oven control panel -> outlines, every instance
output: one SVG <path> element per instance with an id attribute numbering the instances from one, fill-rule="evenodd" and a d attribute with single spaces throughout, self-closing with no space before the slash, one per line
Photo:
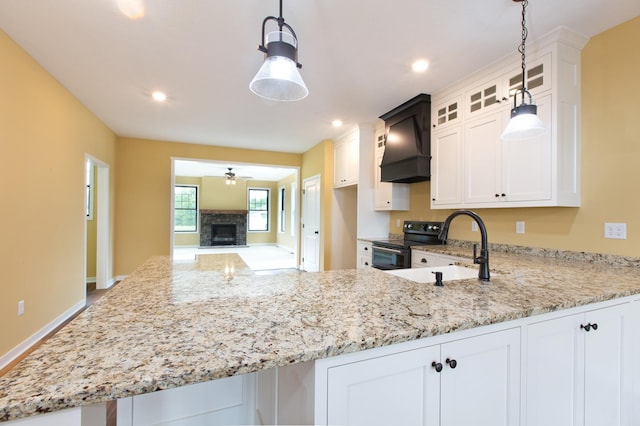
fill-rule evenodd
<path id="1" fill-rule="evenodd" d="M 437 235 L 440 231 L 443 222 L 433 222 L 411 221 L 405 221 L 403 227 L 404 233 L 416 234 L 429 235 Z"/>

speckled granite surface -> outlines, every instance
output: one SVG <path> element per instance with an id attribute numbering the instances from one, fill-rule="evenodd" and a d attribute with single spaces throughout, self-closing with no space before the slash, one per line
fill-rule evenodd
<path id="1" fill-rule="evenodd" d="M 448 283 L 443 287 L 415 283 L 371 269 L 255 276 L 236 254 L 201 255 L 194 261 L 172 261 L 167 257 L 153 257 L 18 365 L 0 380 L 0 420 L 4 421 L 55 410 L 134 395 L 304 361 L 386 345 L 624 296 L 640 293 L 640 272 L 639 268 L 561 260 L 554 258 L 492 253 L 491 268 L 500 273 L 486 286 L 473 279 Z"/>

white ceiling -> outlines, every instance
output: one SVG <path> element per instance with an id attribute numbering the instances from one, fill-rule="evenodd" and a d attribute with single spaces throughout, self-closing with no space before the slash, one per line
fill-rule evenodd
<path id="1" fill-rule="evenodd" d="M 174 160 L 174 176 L 201 177 L 224 177 L 224 174 L 229 171 L 228 168 L 232 168 L 232 172 L 235 173 L 237 178 L 247 180 L 274 181 L 278 181 L 297 172 L 296 168 L 277 167 L 269 166 L 261 166 L 253 164 L 237 163 L 223 163 L 211 161 Z"/>
<path id="2" fill-rule="evenodd" d="M 307 99 L 292 103 L 267 102 L 250 93 L 248 85 L 264 58 L 256 48 L 260 41 L 262 20 L 269 15 L 278 15 L 278 0 L 144 0 L 145 18 L 130 21 L 118 9 L 115 0 L 1 0 L 0 5 L 0 27 L 119 136 L 302 153 L 323 139 L 344 134 L 345 128 L 333 129 L 329 122 L 340 117 L 347 128 L 359 122 L 374 123 L 377 117 L 417 94 L 435 92 L 488 63 L 516 50 L 520 37 L 520 4 L 509 0 L 284 0 L 284 19 L 298 33 L 301 73 L 311 92 Z M 529 40 L 535 40 L 561 24 L 589 37 L 640 14 L 640 0 L 531 0 L 528 9 Z M 430 60 L 430 69 L 422 75 L 410 72 L 411 62 L 419 57 Z M 165 104 L 153 103 L 148 95 L 155 90 L 164 90 L 169 98 Z"/>

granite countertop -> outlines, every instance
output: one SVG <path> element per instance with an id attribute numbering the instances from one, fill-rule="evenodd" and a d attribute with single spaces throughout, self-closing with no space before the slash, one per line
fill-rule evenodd
<path id="1" fill-rule="evenodd" d="M 382 346 L 640 293 L 639 259 L 630 259 L 626 266 L 506 253 L 492 253 L 491 266 L 493 274 L 491 284 L 481 284 L 475 279 L 463 280 L 440 287 L 416 283 L 373 269 L 350 270 L 257 276 L 234 254 L 199 255 L 195 260 L 175 261 L 163 256 L 150 259 L 0 379 L 0 422 L 51 411 L 125 397 L 235 375 Z"/>

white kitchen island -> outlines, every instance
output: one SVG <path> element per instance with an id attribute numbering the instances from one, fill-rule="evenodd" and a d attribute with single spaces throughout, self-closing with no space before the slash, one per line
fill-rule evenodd
<path id="1" fill-rule="evenodd" d="M 230 387 L 221 386 L 223 396 L 243 395 L 247 423 L 299 420 L 320 423 L 342 422 L 341 412 L 357 420 L 363 409 L 385 411 L 384 400 L 371 399 L 376 387 L 361 386 L 359 380 L 375 381 L 389 393 L 392 387 L 379 381 L 375 374 L 393 366 L 408 353 L 427 353 L 414 368 L 423 373 L 382 374 L 401 389 L 417 380 L 428 390 L 436 373 L 441 394 L 435 398 L 417 397 L 428 416 L 437 415 L 442 424 L 459 424 L 459 417 L 448 417 L 447 407 L 466 402 L 445 397 L 461 389 L 488 398 L 502 389 L 502 398 L 492 399 L 510 415 L 501 424 L 538 425 L 535 406 L 553 398 L 538 390 L 548 386 L 544 368 L 531 363 L 531 349 L 566 344 L 566 339 L 554 336 L 555 326 L 533 326 L 570 317 L 574 328 L 559 335 L 576 334 L 570 342 L 577 364 L 569 366 L 579 373 L 581 366 L 604 363 L 617 335 L 620 365 L 608 362 L 608 377 L 618 377 L 618 391 L 620 425 L 639 414 L 640 372 L 631 359 L 638 358 L 640 279 L 637 259 L 578 260 L 492 252 L 491 268 L 498 273 L 487 286 L 474 279 L 451 282 L 440 288 L 406 280 L 371 269 L 255 276 L 235 254 L 201 255 L 194 261 L 173 261 L 167 257 L 153 257 L 0 380 L 0 421 L 25 420 L 25 424 L 55 417 L 33 416 L 54 411 L 51 416 L 75 416 L 78 424 L 90 424 L 91 418 L 81 422 L 82 407 L 119 399 L 119 419 L 131 408 L 130 421 L 136 419 L 136 401 L 164 394 L 155 391 L 173 389 L 183 395 L 169 391 L 167 401 L 183 398 L 193 403 L 195 412 L 184 412 L 184 418 L 194 417 L 201 390 L 188 387 L 230 377 Z M 572 388 L 570 412 L 579 419 L 590 414 L 583 401 L 591 401 L 602 380 L 598 372 L 585 368 Z M 359 389 L 351 396 L 361 403 L 339 408 L 332 402 L 344 389 Z M 580 325 L 624 322 L 624 331 L 612 334 L 610 326 L 586 332 Z M 474 374 L 446 379 L 476 361 L 482 366 Z M 508 370 L 498 370 L 483 362 L 494 362 L 496 354 L 508 361 Z M 446 360 L 452 355 L 460 363 L 454 370 Z M 618 312 L 618 321 L 596 314 Z M 487 379 L 486 372 L 509 378 L 505 380 Z M 494 392 L 477 384 L 477 380 L 489 381 Z M 485 355 L 474 356 L 474 348 L 489 348 Z M 591 343 L 591 336 L 606 336 L 600 343 Z M 565 415 L 564 405 L 558 404 L 558 415 Z M 444 365 L 440 373 L 436 372 L 433 363 Z M 422 424 L 430 424 L 433 417 L 425 417 Z M 155 401 L 148 406 L 161 412 Z"/>

